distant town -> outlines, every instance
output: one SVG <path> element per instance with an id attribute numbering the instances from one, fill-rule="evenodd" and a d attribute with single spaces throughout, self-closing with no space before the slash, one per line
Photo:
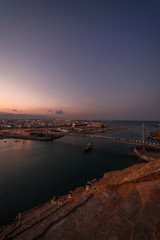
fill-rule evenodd
<path id="1" fill-rule="evenodd" d="M 76 120 L 69 120 L 51 119 L 27 119 L 29 120 L 23 119 L 4 119 L 0 120 L 0 127 L 1 129 L 18 128 L 35 128 L 52 127 L 61 127 L 59 126 L 65 127 L 86 126 L 91 124 L 92 125 L 96 127 L 100 127 L 99 126 L 103 127 L 103 124 L 99 122 L 95 122 Z"/>
<path id="2" fill-rule="evenodd" d="M 27 120 L 11 119 L 13 120 L 7 119 L 9 120 L 3 119 L 5 120 L 0 120 L 0 137 L 1 139 L 10 138 L 21 139 L 42 140 L 50 140 L 67 135 L 79 135 L 77 134 L 83 135 L 93 133 L 98 133 L 105 132 L 111 130 L 117 130 L 122 129 L 121 127 L 115 126 L 106 125 L 100 122 L 89 121 L 75 120 L 60 120 L 58 119 L 54 120 L 48 119 L 50 120 L 43 119 Z"/>

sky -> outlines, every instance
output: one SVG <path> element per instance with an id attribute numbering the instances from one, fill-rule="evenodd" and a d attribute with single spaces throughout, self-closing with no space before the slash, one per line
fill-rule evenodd
<path id="1" fill-rule="evenodd" d="M 136 120 L 160 120 L 160 4 L 160 0 L 120 0 L 56 0 L 0 0 L 0 112 L 6 112 L 20 114 L 42 114 L 58 118 L 71 119 Z"/>

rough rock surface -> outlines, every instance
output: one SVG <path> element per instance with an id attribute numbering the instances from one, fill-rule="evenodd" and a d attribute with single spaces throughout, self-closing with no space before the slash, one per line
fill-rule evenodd
<path id="1" fill-rule="evenodd" d="M 53 200 L 29 211 L 22 213 L 12 225 L 4 227 L 2 234 L 0 235 L 0 239 L 24 239 L 71 240 L 142 240 L 160 240 L 160 158 L 159 160 L 147 163 L 137 164 L 121 171 L 117 171 L 106 173 L 100 181 L 93 180 L 91 186 L 86 189 L 82 187 L 77 189 L 71 194 L 69 196 L 63 196 L 57 203 Z"/>
<path id="2" fill-rule="evenodd" d="M 150 134 L 150 138 L 152 139 L 159 140 L 160 142 L 160 129 L 156 129 L 158 130 L 156 130 Z M 158 124 L 156 125 L 160 128 L 160 124 Z"/>

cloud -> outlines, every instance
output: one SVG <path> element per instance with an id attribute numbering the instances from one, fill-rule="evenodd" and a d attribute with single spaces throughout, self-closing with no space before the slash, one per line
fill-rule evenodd
<path id="1" fill-rule="evenodd" d="M 20 110 L 15 109 L 10 109 L 13 111 L 15 112 Z"/>
<path id="2" fill-rule="evenodd" d="M 23 111 L 16 109 L 8 109 L 9 111 L 16 112 L 23 112 Z"/>
<path id="3" fill-rule="evenodd" d="M 54 112 L 57 114 L 64 114 L 63 110 L 58 110 Z"/>
<path id="4" fill-rule="evenodd" d="M 52 110 L 48 110 L 48 112 L 54 112 Z"/>

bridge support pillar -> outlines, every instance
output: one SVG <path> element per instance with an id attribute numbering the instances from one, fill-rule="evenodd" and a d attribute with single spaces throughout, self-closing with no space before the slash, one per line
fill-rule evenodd
<path id="1" fill-rule="evenodd" d="M 145 152 L 145 123 L 143 123 L 142 126 L 142 140 L 143 148 L 143 152 Z"/>

